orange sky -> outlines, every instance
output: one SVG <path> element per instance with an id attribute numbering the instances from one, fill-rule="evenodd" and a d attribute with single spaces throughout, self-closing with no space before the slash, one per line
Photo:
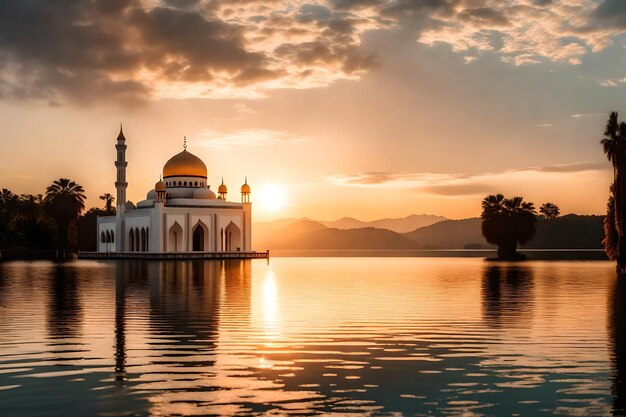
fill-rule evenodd
<path id="1" fill-rule="evenodd" d="M 205 160 L 213 190 L 223 177 L 235 201 L 246 174 L 252 187 L 255 221 L 304 216 L 327 220 L 349 215 L 365 220 L 425 213 L 457 218 L 479 215 L 481 197 L 493 192 L 521 195 L 538 205 L 549 200 L 558 204 L 563 213 L 603 213 L 612 172 L 598 145 L 610 110 L 623 110 L 626 75 L 624 21 L 626 6 L 613 0 L 556 0 L 546 7 L 529 0 L 435 1 L 427 5 L 396 0 L 361 3 L 346 0 L 247 2 L 172 1 L 133 3 L 121 0 L 106 7 L 97 2 L 67 8 L 41 1 L 0 6 L 0 54 L 6 64 L 0 67 L 1 185 L 17 193 L 41 193 L 54 178 L 69 177 L 86 187 L 89 206 L 102 205 L 97 195 L 114 191 L 114 142 L 121 121 L 127 138 L 129 198 L 135 202 L 146 197 L 167 159 L 179 151 L 186 134 L 190 151 Z M 285 205 L 280 211 L 266 208 L 268 184 L 284 193 Z M 54 47 L 45 40 L 57 37 Z"/>

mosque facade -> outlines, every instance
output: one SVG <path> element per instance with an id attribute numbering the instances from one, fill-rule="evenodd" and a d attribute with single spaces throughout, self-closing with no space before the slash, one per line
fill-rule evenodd
<path id="1" fill-rule="evenodd" d="M 98 252 L 123 253 L 144 252 L 149 253 L 236 252 L 251 252 L 251 216 L 250 187 L 246 179 L 240 190 L 241 201 L 227 201 L 228 189 L 222 180 L 215 195 L 207 181 L 207 167 L 201 159 L 187 151 L 186 140 L 182 152 L 175 155 L 164 164 L 162 177 L 146 195 L 146 199 L 134 204 L 126 199 L 127 180 L 126 139 L 121 128 L 115 145 L 117 156 L 115 163 L 117 174 L 115 185 L 117 191 L 116 216 L 99 217 L 97 222 L 98 236 Z"/>

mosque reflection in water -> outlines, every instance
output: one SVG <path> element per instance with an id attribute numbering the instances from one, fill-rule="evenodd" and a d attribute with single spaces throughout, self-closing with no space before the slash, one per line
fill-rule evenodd
<path id="1" fill-rule="evenodd" d="M 132 410 L 133 415 L 197 415 L 345 413 L 368 414 L 416 414 L 539 415 L 570 414 L 626 416 L 626 278 L 606 274 L 600 290 L 582 286 L 595 298 L 584 315 L 568 308 L 568 321 L 554 320 L 566 330 L 543 325 L 570 302 L 560 293 L 594 281 L 598 268 L 586 270 L 589 276 L 578 276 L 525 264 L 477 263 L 469 276 L 461 265 L 457 277 L 451 280 L 449 264 L 422 265 L 421 275 L 406 275 L 406 280 L 381 286 L 379 280 L 335 275 L 348 269 L 334 268 L 328 279 L 343 283 L 330 292 L 321 287 L 328 284 L 321 269 L 311 276 L 299 277 L 293 270 L 245 260 L 170 262 L 123 261 L 91 264 L 97 267 L 57 265 L 48 269 L 27 267 L 13 274 L 0 264 L 0 305 L 7 307 L 21 298 L 23 303 L 0 318 L 0 326 L 10 332 L 0 336 L 0 347 L 16 351 L 0 357 L 0 387 L 20 383 L 20 387 L 0 391 L 0 402 L 8 416 L 39 415 L 52 408 L 69 415 L 120 414 Z M 10 323 L 40 294 L 44 305 L 43 333 L 26 335 Z M 588 327 L 597 323 L 607 326 L 591 334 Z M 294 262 L 301 272 L 314 266 Z M 443 303 L 419 294 L 446 297 Z M 377 273 L 389 266 L 382 260 Z M 595 320 L 576 324 L 587 316 Z M 549 332 L 560 333 L 554 340 Z M 38 402 L 28 402 L 36 394 Z"/>
<path id="2" fill-rule="evenodd" d="M 134 306 L 128 307 L 129 299 L 137 300 L 133 295 L 141 297 L 147 287 L 149 299 L 147 328 L 151 336 L 149 347 L 156 350 L 163 349 L 168 359 L 158 361 L 159 365 L 178 365 L 186 367 L 213 366 L 214 360 L 203 361 L 187 360 L 203 353 L 211 354 L 215 349 L 219 335 L 220 305 L 236 305 L 239 320 L 249 319 L 250 301 L 250 261 L 225 261 L 149 262 L 120 261 L 115 269 L 115 320 L 116 366 L 117 379 L 124 380 L 126 372 L 126 318 L 127 312 L 131 314 Z"/>

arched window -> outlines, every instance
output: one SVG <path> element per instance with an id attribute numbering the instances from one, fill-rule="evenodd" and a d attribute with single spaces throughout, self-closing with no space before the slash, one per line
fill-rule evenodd
<path id="1" fill-rule="evenodd" d="M 109 231 L 106 231 L 105 240 L 106 243 L 110 243 L 110 235 Z"/>
<path id="2" fill-rule="evenodd" d="M 104 231 L 102 232 L 101 233 L 101 243 L 105 243 L 105 235 Z"/>
<path id="3" fill-rule="evenodd" d="M 180 226 L 178 222 L 174 222 L 174 223 L 170 228 L 168 233 L 167 250 L 169 252 L 178 252 L 182 251 L 183 247 L 182 243 L 183 241 L 183 230 L 181 226 Z"/>
<path id="4" fill-rule="evenodd" d="M 180 180 L 178 183 L 178 186 L 181 186 L 182 184 Z"/>
<path id="5" fill-rule="evenodd" d="M 135 251 L 139 251 L 141 250 L 140 241 L 140 233 L 138 228 L 135 228 Z"/>
<path id="6" fill-rule="evenodd" d="M 196 187 L 198 186 L 198 182 L 196 181 L 194 184 L 195 188 Z"/>
<path id="7" fill-rule="evenodd" d="M 111 243 L 114 243 L 114 231 L 111 231 L 110 240 Z"/>
<path id="8" fill-rule="evenodd" d="M 225 251 L 241 251 L 241 230 L 236 224 L 231 221 L 225 230 Z"/>
<path id="9" fill-rule="evenodd" d="M 187 186 L 187 182 L 185 180 L 184 184 L 185 188 Z"/>

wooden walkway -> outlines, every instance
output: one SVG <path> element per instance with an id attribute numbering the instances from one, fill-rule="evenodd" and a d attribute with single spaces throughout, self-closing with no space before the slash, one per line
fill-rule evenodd
<path id="1" fill-rule="evenodd" d="M 158 260 L 182 260 L 205 259 L 209 260 L 214 259 L 220 260 L 225 259 L 269 259 L 269 251 L 264 252 L 162 252 L 158 253 L 142 252 L 77 252 L 78 259 L 135 259 Z"/>

